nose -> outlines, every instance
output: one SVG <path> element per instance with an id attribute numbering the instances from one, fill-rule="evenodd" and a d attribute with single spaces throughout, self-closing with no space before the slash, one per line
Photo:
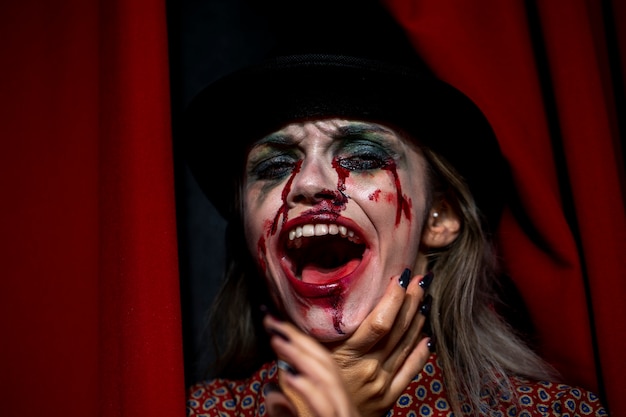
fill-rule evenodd
<path id="1" fill-rule="evenodd" d="M 291 189 L 287 197 L 287 201 L 290 206 L 298 204 L 305 204 L 314 205 L 324 200 L 336 200 L 340 194 L 337 185 L 338 175 L 330 162 L 322 158 L 316 158 L 314 159 L 305 159 L 302 164 L 299 172 L 295 174 Z"/>

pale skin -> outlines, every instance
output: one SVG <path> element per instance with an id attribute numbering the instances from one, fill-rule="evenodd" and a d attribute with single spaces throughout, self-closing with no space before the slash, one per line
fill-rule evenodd
<path id="1" fill-rule="evenodd" d="M 280 381 L 283 392 L 272 392 L 267 398 L 269 415 L 362 416 L 379 416 L 391 406 L 410 381 L 422 368 L 429 357 L 428 340 L 421 332 L 426 318 L 417 312 L 425 293 L 418 283 L 426 272 L 426 250 L 447 245 L 455 239 L 460 229 L 459 217 L 445 208 L 445 202 L 435 202 L 428 208 L 426 160 L 414 145 L 392 129 L 378 124 L 337 119 L 293 123 L 258 142 L 248 154 L 243 196 L 245 227 L 250 249 L 263 269 L 276 304 L 291 322 L 267 316 L 263 322 L 272 335 L 271 344 L 278 357 L 297 370 L 297 376 L 281 370 Z M 408 268 L 414 277 L 406 289 L 399 285 L 400 272 Z M 344 257 L 333 254 L 348 252 Z"/>

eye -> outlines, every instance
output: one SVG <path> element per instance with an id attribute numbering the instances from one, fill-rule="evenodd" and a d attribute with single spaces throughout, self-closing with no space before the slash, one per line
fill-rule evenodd
<path id="1" fill-rule="evenodd" d="M 297 159 L 289 155 L 279 155 L 256 162 L 248 171 L 248 176 L 256 180 L 279 180 L 291 174 L 297 163 Z"/>
<path id="2" fill-rule="evenodd" d="M 380 169 L 387 167 L 393 163 L 393 158 L 388 151 L 378 145 L 367 143 L 351 143 L 336 157 L 338 165 L 345 169 L 352 171 L 364 171 Z"/>

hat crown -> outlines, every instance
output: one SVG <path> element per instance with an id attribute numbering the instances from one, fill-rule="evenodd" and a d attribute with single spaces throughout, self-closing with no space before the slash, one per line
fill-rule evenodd
<path id="1" fill-rule="evenodd" d="M 261 63 L 234 72 L 209 85 L 193 99 L 186 113 L 184 141 L 187 160 L 201 188 L 223 216 L 229 219 L 238 207 L 236 185 L 242 171 L 247 149 L 251 143 L 295 120 L 335 117 L 376 122 L 403 129 L 421 145 L 426 145 L 447 159 L 466 180 L 480 208 L 494 224 L 500 214 L 502 190 L 508 188 L 508 174 L 493 131 L 479 108 L 458 90 L 432 76 L 420 59 L 402 31 L 386 12 L 365 1 L 362 9 L 345 9 L 350 2 L 338 2 L 345 10 L 341 11 L 336 8 L 317 8 L 309 14 L 290 14 L 283 10 L 272 17 L 276 35 L 275 46 Z M 227 159 L 228 167 L 218 167 L 206 158 L 217 153 Z"/>
<path id="2" fill-rule="evenodd" d="M 269 3 L 273 6 L 265 9 L 274 39 L 274 45 L 270 49 L 267 58 L 283 56 L 302 55 L 328 55 L 357 57 L 418 67 L 423 71 L 428 72 L 427 66 L 423 64 L 402 27 L 397 23 L 388 10 L 380 1 L 368 0 L 345 0 L 341 1 L 317 0 L 313 7 L 302 8 L 300 3 L 292 1 L 274 1 Z"/>

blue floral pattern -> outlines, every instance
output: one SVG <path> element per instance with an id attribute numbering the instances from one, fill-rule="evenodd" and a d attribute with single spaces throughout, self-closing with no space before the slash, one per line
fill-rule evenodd
<path id="1" fill-rule="evenodd" d="M 543 381 L 535 382 L 515 377 L 512 381 L 516 391 L 515 395 L 502 396 L 497 404 L 491 406 L 493 416 L 541 417 L 554 416 L 568 417 L 581 416 L 608 416 L 598 397 L 592 393 L 582 389 L 562 384 Z M 266 364 L 248 379 L 238 380 L 214 379 L 198 383 L 188 389 L 187 410 L 187 417 L 241 416 L 246 417 L 262 417 L 266 415 L 266 409 L 263 388 L 268 383 L 278 384 L 278 376 L 276 362 Z M 453 417 L 454 415 L 446 395 L 441 367 L 433 354 L 423 369 L 400 396 L 392 409 L 387 413 L 387 417 L 416 416 L 439 417 Z M 494 400 L 485 395 L 484 409 L 488 409 Z M 462 404 L 463 413 L 468 413 L 471 409 L 468 404 Z"/>

